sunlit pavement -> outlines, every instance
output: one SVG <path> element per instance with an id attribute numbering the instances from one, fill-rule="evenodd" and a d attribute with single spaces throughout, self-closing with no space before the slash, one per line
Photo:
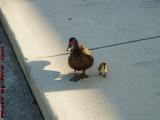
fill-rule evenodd
<path id="1" fill-rule="evenodd" d="M 160 86 L 159 75 L 160 67 L 160 27 L 158 26 L 160 23 L 160 16 L 159 12 L 160 8 L 160 1 L 156 0 L 151 1 L 147 0 L 118 0 L 120 1 L 112 0 L 66 0 L 61 0 L 57 1 L 53 0 L 14 0 L 11 2 L 8 0 L 1 0 L 1 17 L 9 38 L 30 86 L 34 94 L 44 116 L 46 120 L 58 119 L 59 120 L 130 120 L 159 120 L 160 116 Z M 68 81 L 72 75 L 73 70 L 69 68 L 67 61 L 68 55 L 62 55 L 62 53 L 66 53 L 66 49 L 68 44 L 68 38 L 72 36 L 75 37 L 82 43 L 91 48 L 101 48 L 93 51 L 95 61 L 94 66 L 86 73 L 91 77 L 77 82 Z M 107 61 L 109 68 L 108 78 L 99 77 L 97 69 L 99 64 L 104 61 Z"/>

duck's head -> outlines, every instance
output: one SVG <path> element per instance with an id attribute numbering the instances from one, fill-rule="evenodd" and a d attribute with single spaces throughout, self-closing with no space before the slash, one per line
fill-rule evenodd
<path id="1" fill-rule="evenodd" d="M 77 39 L 73 37 L 72 36 L 69 40 L 69 42 L 68 46 L 67 51 L 70 51 L 76 48 L 79 48 L 79 45 Z"/>

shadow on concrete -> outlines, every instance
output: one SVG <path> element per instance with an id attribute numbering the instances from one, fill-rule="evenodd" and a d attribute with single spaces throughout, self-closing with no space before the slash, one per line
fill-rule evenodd
<path id="1" fill-rule="evenodd" d="M 33 79 L 36 84 L 36 86 L 40 87 L 44 92 L 64 91 L 68 90 L 72 90 L 89 89 L 100 89 L 106 86 L 108 80 L 105 79 L 107 78 L 103 78 L 97 75 L 94 75 L 90 74 L 90 77 L 86 79 L 85 79 L 75 82 L 69 80 L 74 76 L 74 73 L 63 74 L 62 75 L 60 71 L 56 71 L 46 70 L 45 69 L 46 66 L 50 65 L 50 62 L 43 60 L 39 60 L 41 61 L 33 61 L 29 63 L 27 64 L 29 64 Z M 93 78 L 94 76 L 94 80 Z"/>

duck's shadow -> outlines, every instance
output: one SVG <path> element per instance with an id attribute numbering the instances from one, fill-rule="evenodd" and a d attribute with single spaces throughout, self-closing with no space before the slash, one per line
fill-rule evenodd
<path id="1" fill-rule="evenodd" d="M 51 64 L 49 61 L 42 60 L 40 61 L 35 61 L 29 62 L 27 63 L 29 67 L 30 71 L 30 73 L 35 84 L 42 89 L 40 90 L 42 90 L 46 92 L 58 91 L 71 90 L 85 89 L 94 88 L 98 88 L 98 86 L 104 85 L 105 81 L 103 80 L 97 80 L 97 77 L 94 81 L 90 76 L 89 78 L 82 80 L 77 81 L 79 82 L 75 82 L 71 81 L 71 77 L 72 79 L 74 75 L 74 73 L 63 74 L 62 75 L 60 71 L 46 70 L 45 66 L 46 67 Z M 92 79 L 92 81 L 90 80 Z"/>

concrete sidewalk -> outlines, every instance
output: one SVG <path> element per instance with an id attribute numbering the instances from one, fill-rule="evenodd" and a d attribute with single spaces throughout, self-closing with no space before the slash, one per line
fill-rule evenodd
<path id="1" fill-rule="evenodd" d="M 69 67 L 67 61 L 68 56 L 64 56 L 52 57 L 44 59 L 40 59 L 40 58 L 52 55 L 56 55 L 65 52 L 68 44 L 68 38 L 72 36 L 77 37 L 81 43 L 82 42 L 90 48 L 127 42 L 144 38 L 152 37 L 160 35 L 160 16 L 159 12 L 160 8 L 160 1 L 138 0 L 133 1 L 131 0 L 98 0 L 100 1 L 94 0 L 58 0 L 60 1 L 52 0 L 11 0 L 0 0 L 0 6 L 1 12 L 0 16 L 22 68 L 28 80 L 28 82 L 37 100 L 43 114 L 46 120 L 107 120 L 148 120 L 160 120 L 159 110 L 160 112 L 160 82 L 159 80 L 160 76 L 159 72 L 160 68 L 160 38 L 153 39 L 149 39 L 145 41 L 121 45 L 93 51 L 95 59 L 95 63 L 93 67 L 86 72 L 91 76 L 87 79 L 75 83 L 71 82 L 69 80 L 73 71 Z M 102 78 L 98 76 L 97 68 L 99 63 L 107 60 L 110 68 L 110 72 L 107 78 Z"/>

